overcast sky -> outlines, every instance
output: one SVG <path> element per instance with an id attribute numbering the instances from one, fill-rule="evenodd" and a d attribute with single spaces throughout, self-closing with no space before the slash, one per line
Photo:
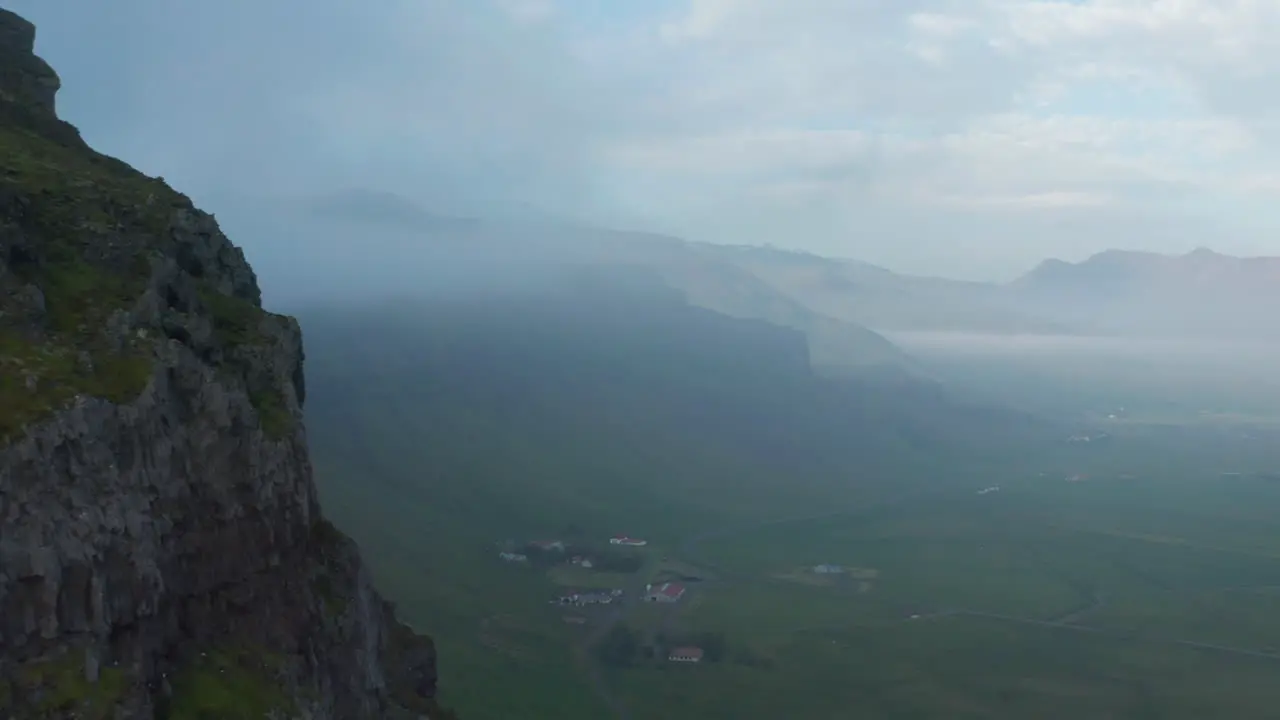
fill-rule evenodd
<path id="1" fill-rule="evenodd" d="M 1184 252 L 1202 244 L 1235 254 L 1280 254 L 1280 7 L 1280 0 L 317 0 L 109 0 L 10 0 L 5 5 L 38 23 L 38 49 L 64 77 L 59 109 L 99 148 L 166 178 L 214 211 L 225 194 L 296 194 L 354 187 L 397 191 L 441 212 L 521 205 L 613 226 L 655 230 L 713 242 L 765 243 L 863 259 L 899 270 L 971 278 L 1009 278 L 1048 255 L 1074 260 L 1108 247 Z"/>

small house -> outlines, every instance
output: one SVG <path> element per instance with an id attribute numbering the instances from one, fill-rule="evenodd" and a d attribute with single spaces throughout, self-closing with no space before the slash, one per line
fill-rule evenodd
<path id="1" fill-rule="evenodd" d="M 666 602 L 670 603 L 679 601 L 686 591 L 685 586 L 675 583 L 663 583 L 658 585 L 648 585 L 646 588 L 646 600 L 650 602 Z"/>
<path id="2" fill-rule="evenodd" d="M 526 555 L 519 553 L 507 552 L 503 552 L 499 554 L 500 559 L 509 562 L 527 562 L 528 559 Z"/>
<path id="3" fill-rule="evenodd" d="M 671 650 L 668 657 L 669 661 L 676 662 L 680 662 L 697 663 L 702 661 L 705 652 L 700 647 L 680 647 Z"/>
<path id="4" fill-rule="evenodd" d="M 841 565 L 821 564 L 813 567 L 813 572 L 820 574 L 842 574 L 845 570 Z"/>
<path id="5" fill-rule="evenodd" d="M 617 536 L 610 539 L 610 544 L 635 547 L 639 547 L 647 545 L 647 541 L 626 536 Z"/>

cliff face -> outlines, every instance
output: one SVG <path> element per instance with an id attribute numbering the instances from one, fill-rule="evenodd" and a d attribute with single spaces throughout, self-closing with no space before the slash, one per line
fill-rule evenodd
<path id="1" fill-rule="evenodd" d="M 435 655 L 429 639 L 414 636 L 376 593 L 354 545 L 324 520 L 318 506 L 300 408 L 305 398 L 301 333 L 294 319 L 263 311 L 255 273 L 210 217 L 169 187 L 87 147 L 74 128 L 55 117 L 57 75 L 33 53 L 34 27 L 11 12 L 0 10 L 0 718 L 261 718 L 363 718 L 441 715 L 435 707 Z"/>

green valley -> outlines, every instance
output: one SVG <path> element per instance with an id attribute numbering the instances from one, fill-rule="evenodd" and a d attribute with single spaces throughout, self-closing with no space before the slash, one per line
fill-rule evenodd
<path id="1" fill-rule="evenodd" d="M 1280 462 L 1273 445 L 1228 434 L 1136 424 L 1110 426 L 1109 443 L 1066 443 L 1074 424 L 961 402 L 931 383 L 815 377 L 799 333 L 691 307 L 658 285 L 577 278 L 550 290 L 301 316 L 308 333 L 309 429 L 326 508 L 369 551 L 379 583 L 449 655 L 446 701 L 468 717 L 671 718 L 864 717 L 1193 717 L 1210 706 L 1252 718 L 1274 694 L 1263 681 L 1280 661 L 1280 625 L 1268 619 L 1280 585 L 1280 525 L 1265 512 L 1280 498 L 1280 484 L 1251 472 L 1222 492 L 1224 462 L 1247 460 L 1252 470 Z M 619 603 L 567 606 L 553 602 L 571 592 L 612 589 L 625 592 Z M 567 543 L 563 557 L 504 561 L 501 552 L 525 553 L 532 539 Z M 572 564 L 570 555 L 635 557 L 634 572 Z M 676 602 L 644 602 L 644 587 L 667 581 L 684 588 Z M 607 544 L 616 535 L 642 537 L 648 544 L 631 550 Z M 697 662 L 674 662 L 686 647 L 703 651 Z M 967 367 L 932 359 L 941 375 Z"/>

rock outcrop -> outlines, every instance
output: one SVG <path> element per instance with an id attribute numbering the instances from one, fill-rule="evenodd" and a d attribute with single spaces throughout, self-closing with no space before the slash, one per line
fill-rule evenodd
<path id="1" fill-rule="evenodd" d="M 312 479 L 301 409 L 305 396 L 301 334 L 294 319 L 263 311 L 255 273 L 211 217 L 164 183 L 92 150 L 54 111 L 58 77 L 33 51 L 35 28 L 22 18 L 0 9 L 0 718 L 362 718 L 444 716 L 435 705 L 435 653 L 429 639 L 412 634 L 375 590 L 354 545 L 323 518 Z"/>

